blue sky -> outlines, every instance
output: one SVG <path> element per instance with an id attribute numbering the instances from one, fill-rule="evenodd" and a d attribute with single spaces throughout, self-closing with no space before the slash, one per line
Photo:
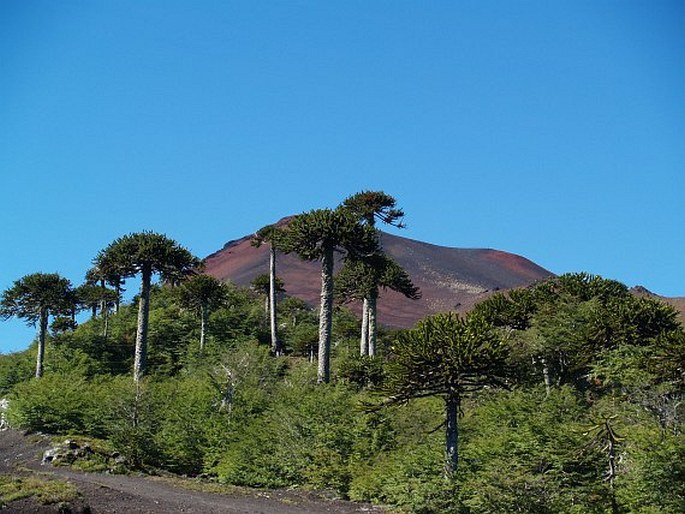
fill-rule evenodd
<path id="1" fill-rule="evenodd" d="M 162 231 L 202 257 L 280 217 L 320 207 L 333 207 L 348 195 L 363 189 L 381 189 L 395 196 L 407 214 L 405 236 L 445 246 L 495 248 L 520 254 L 556 273 L 587 271 L 670 296 L 684 296 L 685 214 L 685 4 L 678 1 L 325 1 L 249 1 L 5 0 L 0 3 L 0 218 L 0 291 L 30 272 L 58 272 L 79 284 L 97 251 L 122 234 L 143 230 Z M 26 348 L 36 332 L 19 321 L 0 322 L 0 352 Z"/>

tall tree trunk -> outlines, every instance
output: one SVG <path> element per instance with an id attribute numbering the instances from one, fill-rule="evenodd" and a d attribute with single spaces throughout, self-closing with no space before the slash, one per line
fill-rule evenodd
<path id="1" fill-rule="evenodd" d="M 376 356 L 377 314 L 377 295 L 372 295 L 368 300 L 368 355 L 372 357 Z"/>
<path id="2" fill-rule="evenodd" d="M 44 358 L 46 341 L 46 337 L 48 326 L 48 317 L 49 313 L 47 307 L 42 307 L 40 314 L 39 336 L 38 349 L 36 363 L 36 370 L 35 375 L 37 379 L 43 376 L 44 366 Z"/>
<path id="3" fill-rule="evenodd" d="M 138 383 L 144 376 L 146 367 L 147 349 L 147 337 L 149 313 L 151 278 L 151 267 L 145 266 L 142 271 L 142 278 L 137 327 L 134 363 L 134 382 Z"/>
<path id="4" fill-rule="evenodd" d="M 276 355 L 281 355 L 283 351 L 281 343 L 278 338 L 277 325 L 277 309 L 276 286 L 276 250 L 272 243 L 270 246 L 270 278 L 269 301 L 270 330 L 271 332 L 271 346 L 272 352 Z"/>
<path id="5" fill-rule="evenodd" d="M 321 299 L 319 325 L 319 341 L 318 362 L 317 381 L 320 383 L 328 383 L 330 380 L 330 354 L 332 321 L 333 299 L 333 276 L 334 260 L 333 247 L 325 248 L 322 258 L 321 279 Z"/>
<path id="6" fill-rule="evenodd" d="M 369 341 L 368 337 L 369 333 L 369 322 L 368 299 L 364 297 L 362 308 L 361 338 L 360 339 L 360 355 L 365 356 L 369 354 Z"/>
<path id="7" fill-rule="evenodd" d="M 201 323 L 200 332 L 200 352 L 203 352 L 205 346 L 207 329 L 208 319 L 208 308 L 207 304 L 203 304 L 200 311 L 200 319 Z"/>
<path id="8" fill-rule="evenodd" d="M 220 408 L 220 412 L 225 412 L 229 418 L 231 417 L 234 397 L 236 383 L 235 378 L 233 371 L 225 366 L 222 366 L 226 374 L 226 384 L 224 394 L 221 401 Z"/>
<path id="9" fill-rule="evenodd" d="M 105 291 L 106 285 L 104 279 L 100 279 L 100 287 L 103 295 L 100 300 L 99 305 L 101 315 L 104 315 L 108 307 L 108 303 L 105 297 Z M 96 316 L 96 306 L 93 306 L 92 318 L 94 319 Z"/>
<path id="10" fill-rule="evenodd" d="M 444 476 L 448 479 L 452 479 L 457 470 L 458 464 L 458 412 L 460 400 L 458 393 L 454 390 L 450 390 L 446 399 L 446 427 L 445 450 L 445 455 Z"/>
<path id="11" fill-rule="evenodd" d="M 121 284 L 119 283 L 120 279 L 118 279 L 116 284 L 115 287 L 116 296 L 115 303 L 115 314 L 117 314 L 120 312 L 121 292 Z"/>

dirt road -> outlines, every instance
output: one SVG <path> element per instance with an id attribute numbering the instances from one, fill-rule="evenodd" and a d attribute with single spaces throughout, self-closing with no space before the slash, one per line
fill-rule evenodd
<path id="1" fill-rule="evenodd" d="M 0 474 L 22 476 L 34 475 L 49 479 L 53 478 L 71 483 L 80 491 L 81 498 L 65 506 L 50 505 L 42 506 L 31 500 L 21 500 L 13 502 L 1 509 L 0 514 L 13 513 L 52 514 L 56 513 L 129 514 L 172 514 L 176 513 L 197 514 L 386 514 L 389 512 L 379 507 L 337 500 L 322 500 L 305 493 L 282 491 L 259 491 L 249 490 L 228 494 L 199 492 L 177 487 L 169 481 L 153 477 L 116 475 L 100 473 L 83 473 L 67 468 L 41 464 L 42 453 L 49 446 L 47 441 L 28 437 L 14 430 L 0 431 Z"/>

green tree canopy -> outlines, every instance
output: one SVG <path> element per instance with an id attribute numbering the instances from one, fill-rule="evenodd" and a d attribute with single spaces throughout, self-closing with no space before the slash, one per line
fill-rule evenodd
<path id="1" fill-rule="evenodd" d="M 401 228 L 405 226 L 402 221 L 404 214 L 403 210 L 397 207 L 395 198 L 381 191 L 361 191 L 345 199 L 341 205 L 341 207 L 347 210 L 354 216 L 363 221 L 371 226 L 375 225 L 376 220 Z"/>
<path id="2" fill-rule="evenodd" d="M 217 308 L 223 305 L 228 300 L 228 293 L 226 285 L 221 281 L 209 275 L 203 274 L 199 274 L 193 276 L 184 282 L 178 289 L 178 297 L 182 306 L 198 315 L 201 323 L 200 332 L 200 350 L 203 350 L 205 346 L 207 330 L 207 325 L 210 313 Z"/>
<path id="3" fill-rule="evenodd" d="M 376 352 L 377 312 L 377 303 L 380 288 L 393 290 L 412 300 L 420 299 L 421 295 L 419 288 L 414 285 L 406 271 L 393 259 L 385 253 L 376 253 L 367 257 L 346 259 L 342 268 L 335 278 L 337 294 L 345 301 L 364 300 L 363 314 L 362 333 L 360 344 L 360 354 L 374 356 Z"/>
<path id="4" fill-rule="evenodd" d="M 34 326 L 39 322 L 39 338 L 36 368 L 36 377 L 43 376 L 45 345 L 49 316 L 71 315 L 75 310 L 73 289 L 70 281 L 56 273 L 49 274 L 41 273 L 33 273 L 15 281 L 12 287 L 4 291 L 0 300 L 0 316 L 6 319 L 13 317 L 24 318 L 29 325 Z"/>
<path id="5" fill-rule="evenodd" d="M 386 380 L 382 388 L 388 398 L 386 404 L 403 404 L 414 398 L 438 396 L 444 399 L 446 432 L 445 445 L 445 474 L 451 477 L 458 467 L 458 430 L 457 417 L 465 396 L 488 386 L 505 386 L 507 374 L 506 361 L 508 349 L 500 335 L 492 325 L 479 316 L 471 315 L 462 318 L 452 313 L 434 315 L 418 323 L 415 328 L 401 333 L 391 348 L 392 356 L 388 366 Z"/>
<path id="6" fill-rule="evenodd" d="M 105 276 L 116 275 L 123 277 L 130 277 L 141 274 L 141 285 L 134 365 L 134 381 L 138 382 L 145 373 L 147 352 L 147 337 L 149 313 L 150 289 L 152 276 L 157 274 L 165 281 L 172 284 L 177 284 L 186 277 L 196 272 L 201 265 L 201 261 L 178 243 L 162 234 L 151 232 L 142 232 L 125 235 L 117 239 L 99 253 L 94 262 L 95 267 Z"/>
<path id="7" fill-rule="evenodd" d="M 334 255 L 336 251 L 345 252 L 348 257 L 359 258 L 377 253 L 379 249 L 377 234 L 371 227 L 361 224 L 355 216 L 345 209 L 318 209 L 294 217 L 284 231 L 285 238 L 281 249 L 286 252 L 296 252 L 303 260 L 321 260 L 321 294 L 318 367 L 318 381 L 327 383 L 330 379 L 330 352 L 334 285 L 333 281 Z"/>

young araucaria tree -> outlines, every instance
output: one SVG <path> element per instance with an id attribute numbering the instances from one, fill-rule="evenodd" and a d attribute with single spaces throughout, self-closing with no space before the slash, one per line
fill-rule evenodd
<path id="1" fill-rule="evenodd" d="M 391 349 L 392 355 L 384 388 L 387 395 L 386 405 L 403 404 L 414 398 L 434 396 L 442 397 L 445 403 L 445 462 L 444 471 L 447 478 L 453 477 L 458 465 L 458 416 L 464 396 L 487 386 L 505 386 L 507 348 L 498 331 L 480 316 L 467 316 L 462 318 L 452 313 L 434 315 L 418 323 L 415 328 L 401 333 Z"/>
<path id="2" fill-rule="evenodd" d="M 182 307 L 195 313 L 200 317 L 200 334 L 199 347 L 201 352 L 204 350 L 207 336 L 209 315 L 214 310 L 218 308 L 227 301 L 228 294 L 226 284 L 215 278 L 209 275 L 203 274 L 199 274 L 193 276 L 184 282 L 178 289 L 178 295 L 179 301 Z"/>

